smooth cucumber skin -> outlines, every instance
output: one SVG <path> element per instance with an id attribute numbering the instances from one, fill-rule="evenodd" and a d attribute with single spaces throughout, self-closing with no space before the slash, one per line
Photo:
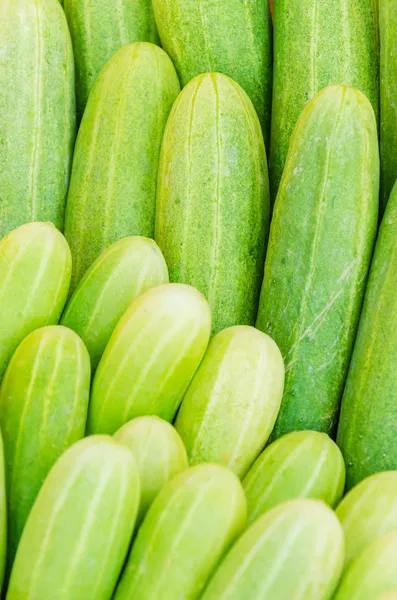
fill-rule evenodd
<path id="1" fill-rule="evenodd" d="M 93 436 L 79 441 L 66 451 L 57 461 L 47 477 L 34 504 L 23 532 L 12 571 L 6 598 L 10 600 L 47 600 L 56 596 L 57 600 L 110 600 L 125 560 L 133 531 L 139 503 L 139 473 L 130 450 L 107 436 Z"/>
<path id="2" fill-rule="evenodd" d="M 5 468 L 4 448 L 2 435 L 0 431 L 0 592 L 1 592 L 3 585 L 5 571 L 7 552 L 7 538 L 8 534 L 7 527 L 7 508 L 6 491 Z"/>
<path id="3" fill-rule="evenodd" d="M 274 208 L 257 321 L 257 327 L 271 336 L 279 346 L 285 360 L 286 374 L 284 397 L 272 440 L 294 430 L 315 430 L 331 433 L 335 427 L 357 328 L 377 227 L 379 196 L 379 161 L 376 123 L 372 107 L 363 94 L 351 87 L 336 85 L 322 90 L 305 108 L 292 135 L 287 161 Z"/>
<path id="4" fill-rule="evenodd" d="M 59 229 L 63 229 L 65 204 L 69 180 L 75 134 L 75 101 L 74 70 L 72 46 L 65 16 L 60 4 L 52 0 L 13 0 L 0 2 L 0 37 L 2 41 L 2 49 L 0 55 L 0 191 L 0 238 L 24 223 L 35 221 L 52 221 Z"/>
<path id="5" fill-rule="evenodd" d="M 221 466 L 208 464 L 193 467 L 173 478 L 159 494 L 152 505 L 139 531 L 128 560 L 127 565 L 116 591 L 114 600 L 152 600 L 156 599 L 167 600 L 195 600 L 199 598 L 207 580 L 212 573 L 221 557 L 244 528 L 246 521 L 246 503 L 241 484 L 233 473 Z"/>
<path id="6" fill-rule="evenodd" d="M 166 126 L 161 152 L 157 195 L 156 240 L 164 254 L 169 270 L 171 281 L 190 284 L 199 289 L 207 298 L 212 309 L 214 333 L 232 325 L 253 325 L 258 303 L 269 222 L 269 199 L 266 154 L 259 122 L 251 102 L 240 86 L 225 75 L 208 73 L 197 77 L 186 86 L 175 103 Z"/>
<path id="7" fill-rule="evenodd" d="M 154 0 L 153 8 L 163 48 L 171 57 L 178 73 L 182 86 L 186 85 L 197 75 L 209 72 L 218 72 L 229 76 L 241 86 L 251 99 L 260 120 L 266 141 L 269 137 L 272 81 L 272 27 L 268 0 L 203 0 L 199 3 L 195 0 Z"/>
<path id="8" fill-rule="evenodd" d="M 274 425 L 282 398 L 284 379 L 284 365 L 279 349 L 271 338 L 252 327 L 244 326 L 236 326 L 222 331 L 212 339 L 206 354 L 184 398 L 176 420 L 175 426 L 187 449 L 190 465 L 205 462 L 218 463 L 228 467 L 240 477 L 244 475 L 265 445 Z"/>
<path id="9" fill-rule="evenodd" d="M 209 341 L 211 325 L 210 309 L 204 297 L 194 288 L 180 284 L 164 284 L 148 291 L 136 299 L 120 320 L 114 331 L 106 348 L 94 377 L 89 411 L 88 430 L 92 433 L 114 433 L 129 420 L 139 416 L 156 415 L 172 423 L 188 386 L 202 359 Z"/>
<path id="10" fill-rule="evenodd" d="M 168 481 L 181 472 L 188 468 L 188 462 L 186 450 L 180 437 L 172 425 L 156 416 L 143 416 L 132 420 L 124 425 L 115 433 L 114 437 L 129 448 L 133 454 L 139 470 L 141 489 L 139 514 L 137 519 L 140 523 L 155 498 Z"/>
<path id="11" fill-rule="evenodd" d="M 274 57 L 273 98 L 271 122 L 271 136 L 269 166 L 272 197 L 275 198 L 281 179 L 287 155 L 291 136 L 297 121 L 305 106 L 320 90 L 331 84 L 348 84 L 359 89 L 371 100 L 377 119 L 379 112 L 379 44 L 377 0 L 286 0 L 276 0 L 274 8 Z"/>
<path id="12" fill-rule="evenodd" d="M 0 382 L 9 361 L 20 342 L 32 331 L 43 326 L 58 323 L 68 294 L 71 272 L 71 257 L 69 248 L 65 239 L 51 223 L 29 223 L 18 228 L 11 232 L 0 241 Z"/>
<path id="13" fill-rule="evenodd" d="M 341 573 L 343 562 L 343 533 L 335 514 L 321 501 L 310 499 L 299 499 L 284 503 L 262 516 L 244 532 L 223 560 L 203 595 L 201 600 L 327 600 L 331 599 Z"/>
<path id="14" fill-rule="evenodd" d="M 161 252 L 153 240 L 137 236 L 133 236 L 119 240 L 103 251 L 97 259 L 87 271 L 78 285 L 67 305 L 62 318 L 61 323 L 75 331 L 84 342 L 89 352 L 93 371 L 97 368 L 100 359 L 113 331 L 121 317 L 134 299 L 149 289 L 161 284 L 168 283 L 168 270 Z"/>
<path id="15" fill-rule="evenodd" d="M 342 455 L 338 447 L 326 434 L 313 431 L 299 431 L 284 435 L 265 449 L 252 466 L 243 480 L 243 485 L 247 500 L 248 512 L 248 524 L 252 523 L 265 512 L 286 501 L 301 498 L 310 498 L 322 500 L 332 508 L 340 501 L 343 495 L 345 483 L 345 467 Z"/>
<path id="16" fill-rule="evenodd" d="M 62 326 L 50 326 L 35 330 L 21 342 L 8 365 L 0 391 L 0 423 L 5 446 L 8 516 L 8 562 L 11 567 L 21 534 L 31 508 L 43 482 L 50 469 L 62 453 L 70 446 L 84 436 L 86 424 L 91 376 L 89 356 L 84 344 L 74 332 Z"/>
<path id="17" fill-rule="evenodd" d="M 78 134 L 75 151 L 65 219 L 65 235 L 70 245 L 73 259 L 72 289 L 102 251 L 115 242 L 125 237 L 135 235 L 152 238 L 154 234 L 157 178 L 161 142 L 168 115 L 180 89 L 176 73 L 170 59 L 162 49 L 150 43 L 135 43 L 127 46 L 118 51 L 106 65 L 98 78 L 90 96 Z"/>

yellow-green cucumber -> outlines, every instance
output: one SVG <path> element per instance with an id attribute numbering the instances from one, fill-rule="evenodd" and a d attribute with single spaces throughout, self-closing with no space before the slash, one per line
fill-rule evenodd
<path id="1" fill-rule="evenodd" d="M 1 91 L 0 112 L 0 238 L 22 224 L 33 221 L 51 221 L 62 231 L 64 220 L 64 213 L 75 135 L 75 94 L 73 54 L 69 31 L 63 10 L 59 3 L 52 0 L 13 0 L 0 2 L 0 35 L 2 48 L 0 55 L 0 87 Z"/>
<path id="2" fill-rule="evenodd" d="M 284 503 L 265 514 L 249 527 L 224 558 L 202 597 L 202 600 L 331 600 L 341 573 L 343 562 L 343 532 L 334 512 L 321 501 L 310 499 L 299 499 Z"/>
<path id="3" fill-rule="evenodd" d="M 163 489 L 153 503 L 138 533 L 120 582 L 115 593 L 114 600 L 150 599 L 173 600 L 179 599 L 198 600 L 208 579 L 222 556 L 244 528 L 246 521 L 246 502 L 240 482 L 234 474 L 224 467 L 209 464 L 192 467 L 172 479 Z"/>
<path id="4" fill-rule="evenodd" d="M 137 236 L 131 236 L 118 241 L 102 252 L 95 262 L 87 271 L 78 285 L 67 305 L 61 321 L 62 324 L 74 330 L 84 342 L 89 352 L 93 372 L 97 367 L 100 359 L 113 331 L 121 317 L 134 299 L 149 289 L 161 284 L 168 283 L 168 270 L 160 250 L 153 240 Z"/>
<path id="5" fill-rule="evenodd" d="M 168 115 L 180 89 L 176 72 L 167 54 L 160 47 L 147 43 L 136 43 L 127 46 L 118 51 L 105 66 L 94 86 L 78 134 L 75 151 L 65 219 L 65 234 L 71 248 L 73 259 L 72 290 L 101 252 L 113 243 L 125 237 L 134 235 L 154 237 L 157 176 L 161 142 Z"/>
<path id="6" fill-rule="evenodd" d="M 259 122 L 251 101 L 239 85 L 225 75 L 208 73 L 197 77 L 186 86 L 175 103 L 169 118 L 162 143 L 157 196 L 156 240 L 164 254 L 172 282 L 186 283 L 197 287 L 207 298 L 212 309 L 214 333 L 234 325 L 253 325 L 258 303 L 269 220 L 269 199 L 266 154 Z"/>
<path id="7" fill-rule="evenodd" d="M 33 506 L 22 535 L 13 567 L 6 600 L 48 600 L 55 597 L 59 600 L 109 600 L 117 583 L 130 543 L 139 503 L 139 473 L 131 452 L 124 446 L 108 436 L 93 436 L 79 441 L 67 450 L 57 461 L 48 475 Z"/>
<path id="8" fill-rule="evenodd" d="M 0 593 L 2 590 L 5 572 L 7 551 L 7 538 L 8 534 L 7 527 L 7 510 L 6 491 L 5 468 L 5 461 L 3 441 L 1 431 L 0 432 Z"/>
<path id="9" fill-rule="evenodd" d="M 284 373 L 283 361 L 278 347 L 270 337 L 252 327 L 244 326 L 236 326 L 219 332 L 211 341 L 206 354 L 184 398 L 176 420 L 175 426 L 187 449 L 190 464 L 197 464 L 203 462 L 214 462 L 228 467 L 240 477 L 244 476 L 251 465 L 266 444 L 275 422 L 283 393 Z"/>
<path id="10" fill-rule="evenodd" d="M 0 382 L 9 361 L 20 342 L 32 331 L 43 326 L 58 323 L 68 294 L 71 271 L 71 257 L 69 248 L 65 239 L 51 223 L 30 223 L 21 226 L 11 232 L 0 241 Z"/>
<path id="11" fill-rule="evenodd" d="M 342 455 L 337 445 L 326 434 L 313 431 L 299 431 L 286 434 L 267 447 L 254 463 L 243 480 L 243 485 L 247 500 L 248 512 L 248 522 L 252 523 L 265 512 L 286 501 L 301 498 L 310 498 L 322 500 L 332 508 L 340 501 L 343 495 L 345 483 L 345 467 Z"/>
<path id="12" fill-rule="evenodd" d="M 354 342 L 377 228 L 379 193 L 379 158 L 376 121 L 371 104 L 361 92 L 348 86 L 336 85 L 325 88 L 308 103 L 297 124 L 292 137 L 285 168 L 274 208 L 257 321 L 257 327 L 275 339 L 285 359 L 286 375 L 284 398 L 272 438 L 297 430 L 315 430 L 331 433 L 335 427 Z"/>
<path id="13" fill-rule="evenodd" d="M 209 341 L 211 325 L 210 309 L 204 297 L 195 288 L 181 284 L 164 284 L 148 291 L 134 301 L 118 323 L 105 350 L 94 377 L 88 419 L 88 430 L 92 433 L 114 433 L 129 420 L 139 416 L 156 415 L 172 423 L 188 386 L 202 359 Z"/>
<path id="14" fill-rule="evenodd" d="M 90 384 L 90 364 L 88 352 L 79 337 L 72 330 L 59 326 L 48 326 L 34 331 L 21 342 L 8 365 L 0 390 L 0 423 L 5 446 L 8 516 L 8 564 L 12 565 L 18 543 L 31 508 L 43 482 L 50 469 L 62 453 L 70 446 L 84 436 L 86 425 Z"/>

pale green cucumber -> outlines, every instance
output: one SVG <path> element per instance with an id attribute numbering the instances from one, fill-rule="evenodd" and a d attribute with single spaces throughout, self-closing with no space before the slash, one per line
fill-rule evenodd
<path id="1" fill-rule="evenodd" d="M 180 437 L 172 425 L 156 416 L 143 416 L 132 420 L 119 429 L 115 434 L 116 439 L 127 446 L 132 452 L 137 463 L 140 475 L 141 493 L 138 521 L 140 523 L 155 498 L 168 481 L 188 467 L 188 463 L 186 450 Z"/>
<path id="2" fill-rule="evenodd" d="M 88 352 L 79 337 L 69 329 L 59 326 L 50 326 L 35 330 L 21 342 L 8 365 L 0 391 L 0 424 L 3 435 L 5 449 L 8 514 L 8 562 L 11 567 L 16 552 L 17 546 L 30 510 L 44 480 L 53 464 L 68 447 L 84 436 L 87 416 L 90 384 L 90 364 Z"/>
<path id="3" fill-rule="evenodd" d="M 240 477 L 244 476 L 251 465 L 265 445 L 274 425 L 279 409 L 283 391 L 284 375 L 284 365 L 279 349 L 272 339 L 254 328 L 245 326 L 236 326 L 218 333 L 211 341 L 207 352 L 184 398 L 176 420 L 176 428 L 186 447 L 190 464 L 205 462 L 219 463 L 228 467 Z"/>
<path id="4" fill-rule="evenodd" d="M 7 365 L 19 343 L 32 331 L 45 325 L 57 323 L 64 307 L 69 288 L 71 269 L 71 260 L 70 251 L 66 241 L 53 225 L 48 223 L 30 223 L 16 229 L 0 241 L 0 382 Z"/>
<path id="5" fill-rule="evenodd" d="M 23 532 L 12 571 L 6 600 L 48 600 L 53 597 L 59 600 L 110 600 L 119 576 L 129 547 L 139 503 L 139 473 L 130 450 L 107 436 L 92 436 L 76 443 L 59 458 L 47 477 L 34 504 Z"/>
<path id="6" fill-rule="evenodd" d="M 167 484 L 154 501 L 139 531 L 124 572 L 115 594 L 114 600 L 152 600 L 156 599 L 167 600 L 195 600 L 199 598 L 207 580 L 212 573 L 221 557 L 244 528 L 246 520 L 246 502 L 240 482 L 229 470 L 217 465 L 198 465 L 180 474 Z"/>
<path id="7" fill-rule="evenodd" d="M 250 325 L 254 323 L 259 295 L 269 220 L 269 199 L 266 157 L 260 125 L 251 102 L 240 86 L 226 76 L 215 73 L 208 73 L 197 77 L 183 90 L 174 106 L 167 124 L 162 144 L 157 195 L 156 240 L 164 254 L 169 269 L 171 281 L 195 285 L 207 298 L 212 309 L 214 333 L 233 325 Z"/>
<path id="8" fill-rule="evenodd" d="M 80 128 L 76 144 L 65 218 L 65 235 L 71 247 L 73 262 L 72 289 L 103 250 L 113 243 L 127 236 L 138 235 L 154 237 L 157 175 L 161 141 L 169 112 L 179 91 L 179 84 L 175 70 L 169 58 L 161 48 L 147 43 L 136 43 L 123 48 L 109 61 L 99 76 L 91 95 Z"/>
<path id="9" fill-rule="evenodd" d="M 91 366 L 94 372 L 97 367 L 104 350 L 117 323 L 134 299 L 152 287 L 168 282 L 168 270 L 161 252 L 153 240 L 137 236 L 125 238 L 113 244 L 103 252 L 84 275 L 67 305 L 61 321 L 62 324 L 74 330 L 83 340 L 90 354 Z"/>
<path id="10" fill-rule="evenodd" d="M 75 135 L 75 94 L 73 54 L 69 31 L 64 13 L 59 3 L 52 0 L 1 0 L 0 5 L 0 37 L 1 41 L 0 66 L 0 191 L 0 238 L 18 226 L 31 221 L 51 221 L 62 231 L 64 220 L 64 213 Z"/>
<path id="11" fill-rule="evenodd" d="M 201 600 L 331 600 L 341 573 L 343 562 L 343 533 L 335 514 L 321 501 L 309 499 L 299 499 L 284 503 L 265 514 L 246 530 L 223 560 L 203 595 Z"/>
<path id="12" fill-rule="evenodd" d="M 342 455 L 338 447 L 326 434 L 312 431 L 299 431 L 285 435 L 268 446 L 251 467 L 243 481 L 243 485 L 247 500 L 248 510 L 248 522 L 251 523 L 267 511 L 285 501 L 301 498 L 310 498 L 322 500 L 332 508 L 340 501 L 343 495 L 345 482 L 345 467 Z"/>
<path id="13" fill-rule="evenodd" d="M 274 209 L 257 321 L 257 327 L 275 339 L 284 357 L 286 368 L 286 381 L 283 401 L 272 439 L 296 430 L 315 430 L 331 433 L 335 427 L 354 342 L 377 228 L 379 193 L 379 162 L 376 123 L 372 107 L 363 94 L 351 87 L 336 85 L 322 90 L 305 108 L 293 133 L 285 168 Z"/>
<path id="14" fill-rule="evenodd" d="M 172 422 L 188 386 L 205 352 L 210 337 L 211 319 L 209 307 L 204 297 L 194 288 L 180 284 L 167 284 L 151 289 L 136 299 L 120 320 L 111 337 L 100 362 L 94 378 L 89 413 L 88 428 L 91 433 L 115 433 L 118 428 L 137 416 L 155 415 Z"/>
<path id="15" fill-rule="evenodd" d="M 7 548 L 7 538 L 8 534 L 7 527 L 7 508 L 6 491 L 5 468 L 4 446 L 1 431 L 0 432 L 0 592 L 1 592 L 3 585 L 6 564 Z"/>

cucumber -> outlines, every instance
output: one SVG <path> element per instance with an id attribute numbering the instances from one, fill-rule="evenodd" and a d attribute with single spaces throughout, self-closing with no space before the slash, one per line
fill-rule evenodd
<path id="1" fill-rule="evenodd" d="M 90 383 L 90 365 L 88 352 L 79 337 L 72 331 L 60 326 L 50 326 L 35 330 L 21 342 L 8 365 L 0 391 L 0 423 L 3 434 L 6 460 L 7 498 L 8 506 L 8 563 L 12 565 L 18 543 L 31 508 L 43 482 L 50 469 L 61 454 L 72 444 L 84 436 L 88 406 Z"/>
<path id="2" fill-rule="evenodd" d="M 99 361 L 117 323 L 134 299 L 147 290 L 158 285 L 168 282 L 168 270 L 161 252 L 153 240 L 137 236 L 125 238 L 113 244 L 102 253 L 84 275 L 68 304 L 62 317 L 61 323 L 75 331 L 83 340 L 89 352 L 93 371 L 97 368 Z"/>
<path id="3" fill-rule="evenodd" d="M 88 430 L 92 433 L 114 433 L 128 421 L 138 416 L 155 415 L 172 422 L 188 386 L 204 355 L 210 337 L 211 319 L 208 303 L 196 289 L 182 284 L 164 284 L 148 291 L 134 301 L 118 323 L 105 350 L 94 377 L 88 419 Z"/>
<path id="4" fill-rule="evenodd" d="M 70 251 L 65 239 L 53 225 L 48 223 L 29 223 L 18 228 L 10 233 L 0 241 L 0 382 L 9 361 L 20 342 L 32 331 L 45 325 L 57 323 L 63 310 L 69 288 L 71 269 L 71 260 Z"/>
<path id="5" fill-rule="evenodd" d="M 139 524 L 155 498 L 168 481 L 188 467 L 187 453 L 182 441 L 175 429 L 167 422 L 155 416 L 143 416 L 132 420 L 119 429 L 115 434 L 116 439 L 127 446 L 132 452 L 139 468 L 141 493 L 138 520 Z"/>
<path id="6" fill-rule="evenodd" d="M 342 499 L 345 482 L 345 467 L 342 455 L 338 447 L 326 434 L 312 431 L 299 431 L 285 435 L 268 446 L 251 467 L 244 479 L 243 485 L 247 500 L 249 525 L 264 513 L 285 501 L 301 498 L 312 498 L 322 500 L 332 508 Z"/>
<path id="7" fill-rule="evenodd" d="M 154 501 L 139 531 L 120 582 L 116 590 L 114 600 L 150 599 L 173 600 L 179 599 L 194 600 L 200 598 L 204 585 L 216 566 L 220 558 L 244 528 L 246 519 L 246 503 L 241 485 L 236 477 L 229 470 L 217 465 L 198 465 L 180 474 L 167 484 Z"/>
<path id="8" fill-rule="evenodd" d="M 168 56 L 157 46 L 146 43 L 138 43 L 124 47 L 109 61 L 99 77 L 90 97 L 78 134 L 66 210 L 65 225 L 65 235 L 71 247 L 73 262 L 72 289 L 103 250 L 118 240 L 131 235 L 154 236 L 157 175 L 161 140 L 168 115 L 180 88 L 175 70 Z"/>
<path id="9" fill-rule="evenodd" d="M 271 136 L 269 166 L 272 197 L 275 198 L 281 179 L 287 155 L 291 135 L 298 119 L 306 104 L 322 89 L 330 84 L 349 84 L 359 89 L 369 98 L 378 118 L 379 106 L 379 43 L 377 5 L 378 0 L 344 0 L 340 2 L 328 0 L 276 0 L 274 8 L 274 56 L 273 101 L 271 123 Z"/>
<path id="10" fill-rule="evenodd" d="M 7 512 L 6 489 L 4 455 L 4 448 L 1 430 L 0 433 L 0 592 L 1 592 L 3 585 L 6 564 L 7 546 Z"/>
<path id="11" fill-rule="evenodd" d="M 207 352 L 184 398 L 176 420 L 175 426 L 187 449 L 190 464 L 197 464 L 203 462 L 216 462 L 228 467 L 240 477 L 244 475 L 265 445 L 274 425 L 279 409 L 283 391 L 284 375 L 284 367 L 280 351 L 272 339 L 254 328 L 245 326 L 236 326 L 220 332 L 212 339 Z"/>
<path id="12" fill-rule="evenodd" d="M 245 91 L 251 99 L 260 120 L 266 140 L 269 136 L 272 80 L 272 27 L 268 0 L 250 0 L 246 2 L 238 0 L 153 0 L 153 8 L 163 48 L 170 56 L 175 66 L 183 86 L 196 76 L 208 72 L 218 72 L 227 75 L 236 81 Z"/>
<path id="13" fill-rule="evenodd" d="M 343 564 L 343 533 L 335 514 L 321 501 L 309 499 L 299 499 L 282 504 L 265 514 L 249 527 L 224 558 L 202 597 L 202 600 L 253 600 L 259 599 L 274 600 L 330 600 L 337 584 Z"/>
<path id="14" fill-rule="evenodd" d="M 269 220 L 268 178 L 265 149 L 259 123 L 251 102 L 240 86 L 224 75 L 209 73 L 197 77 L 185 87 L 175 104 L 169 117 L 162 144 L 157 195 L 156 240 L 164 254 L 169 269 L 171 281 L 185 283 L 195 286 L 207 297 L 213 313 L 213 328 L 215 333 L 231 325 L 250 325 L 254 323 L 259 295 Z"/>
<path id="15" fill-rule="evenodd" d="M 33 221 L 51 221 L 62 231 L 64 220 L 64 213 L 75 135 L 75 95 L 73 54 L 69 31 L 64 13 L 59 3 L 52 0 L 13 0 L 0 2 L 0 35 L 1 41 L 0 64 L 0 87 L 1 91 L 0 108 L 0 238 L 22 224 Z"/>
<path id="16" fill-rule="evenodd" d="M 351 87 L 336 85 L 324 89 L 307 105 L 294 130 L 283 176 L 274 209 L 257 321 L 257 327 L 271 336 L 280 347 L 286 366 L 286 381 L 283 401 L 272 439 L 294 430 L 315 430 L 332 433 L 336 422 L 357 328 L 377 227 L 379 188 L 379 162 L 376 123 L 372 107 L 363 94 Z"/>
<path id="17" fill-rule="evenodd" d="M 108 0 L 64 0 L 64 8 L 72 37 L 76 68 L 76 83 L 77 111 L 80 119 L 83 114 L 90 91 L 100 71 L 112 56 L 122 47 L 133 42 L 158 42 L 158 36 L 150 0 L 121 0 L 121 2 L 108 2 Z"/>

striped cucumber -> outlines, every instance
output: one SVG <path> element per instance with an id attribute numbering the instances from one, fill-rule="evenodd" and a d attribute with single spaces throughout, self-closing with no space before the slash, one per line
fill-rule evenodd
<path id="1" fill-rule="evenodd" d="M 157 174 L 161 141 L 168 114 L 179 91 L 179 84 L 175 70 L 168 56 L 157 46 L 146 43 L 136 43 L 123 48 L 109 61 L 99 77 L 90 97 L 80 128 L 76 145 L 65 219 L 65 235 L 70 245 L 73 258 L 72 288 L 74 288 L 87 269 L 105 248 L 126 236 L 135 235 L 154 237 Z"/>
<path id="2" fill-rule="evenodd" d="M 94 378 L 89 411 L 88 428 L 91 433 L 113 433 L 128 421 L 138 416 L 155 415 L 172 422 L 188 386 L 205 352 L 210 337 L 211 319 L 208 303 L 196 289 L 182 284 L 166 284 L 152 289 L 136 299 L 120 320 L 111 337 L 100 362 Z"/>
<path id="3" fill-rule="evenodd" d="M 363 94 L 353 88 L 337 84 L 322 90 L 306 107 L 297 124 L 292 137 L 286 164 L 274 210 L 257 322 L 257 327 L 272 336 L 280 348 L 286 364 L 286 381 L 283 401 L 272 439 L 294 430 L 316 430 L 331 433 L 335 425 L 357 328 L 377 227 L 379 187 L 379 162 L 376 123 L 372 107 Z"/>
<path id="4" fill-rule="evenodd" d="M 200 465 L 191 468 L 175 477 L 159 494 L 152 505 L 139 531 L 124 572 L 115 594 L 114 600 L 150 599 L 173 600 L 179 599 L 194 600 L 200 598 L 203 587 L 223 554 L 244 528 L 246 519 L 246 502 L 240 482 L 229 470 L 217 465 Z"/>
<path id="5" fill-rule="evenodd" d="M 0 36 L 1 40 L 0 63 L 0 191 L 0 238 L 18 226 L 31 221 L 51 221 L 62 231 L 64 220 L 64 213 L 75 135 L 75 94 L 73 54 L 69 31 L 64 13 L 59 3 L 52 0 L 13 0 L 0 2 Z"/>
<path id="6" fill-rule="evenodd" d="M 97 367 L 104 350 L 117 323 L 134 299 L 152 287 L 168 282 L 168 270 L 161 252 L 153 240 L 137 236 L 124 238 L 113 244 L 102 253 L 85 274 L 77 287 L 64 312 L 61 323 L 75 331 L 83 340 L 90 354 L 91 366 L 94 372 Z"/>
<path id="7" fill-rule="evenodd" d="M 84 436 L 88 406 L 90 382 L 90 365 L 88 352 L 79 337 L 72 331 L 60 326 L 49 326 L 34 331 L 19 345 L 10 362 L 4 377 L 0 391 L 0 423 L 3 434 L 5 450 L 8 512 L 8 563 L 12 565 L 21 534 L 31 508 L 43 482 L 53 464 L 68 447 Z"/>
<path id="8" fill-rule="evenodd" d="M 249 98 L 238 84 L 222 74 L 208 73 L 195 78 L 182 92 L 175 103 L 166 127 L 161 151 L 157 197 L 156 240 L 164 254 L 169 269 L 171 281 L 187 283 L 196 287 L 207 297 L 212 310 L 214 333 L 233 325 L 253 325 L 255 318 L 260 288 L 269 219 L 268 179 L 265 149 L 258 119 Z"/>

